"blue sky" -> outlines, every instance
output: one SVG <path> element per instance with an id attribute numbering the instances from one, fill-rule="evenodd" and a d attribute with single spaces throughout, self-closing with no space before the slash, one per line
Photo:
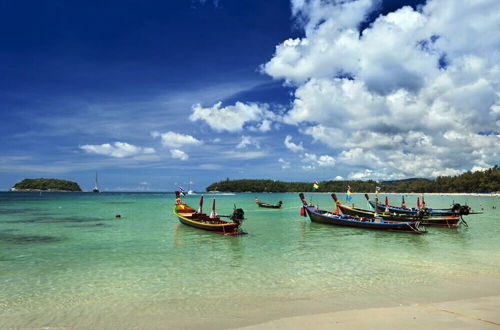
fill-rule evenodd
<path id="1" fill-rule="evenodd" d="M 497 1 L 484 1 L 479 4 L 448 1 L 390 1 L 360 0 L 343 2 L 311 0 L 271 1 L 249 0 L 187 1 L 71 1 L 24 1 L 0 3 L 0 158 L 0 190 L 6 190 L 25 177 L 50 177 L 74 180 L 85 190 L 92 189 L 94 173 L 98 171 L 103 191 L 170 191 L 191 180 L 195 190 L 202 190 L 210 183 L 224 179 L 259 178 L 298 181 L 341 179 L 396 179 L 458 174 L 466 170 L 486 168 L 499 163 L 500 115 L 499 96 L 499 45 L 498 26 L 500 9 Z"/>

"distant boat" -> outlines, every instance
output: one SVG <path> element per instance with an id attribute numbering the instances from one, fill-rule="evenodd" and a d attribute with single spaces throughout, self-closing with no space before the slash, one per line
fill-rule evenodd
<path id="1" fill-rule="evenodd" d="M 271 204 L 259 201 L 257 197 L 255 201 L 259 207 L 268 208 L 272 208 L 277 209 L 281 208 L 282 204 L 282 201 L 280 201 L 276 204 Z"/>
<path id="2" fill-rule="evenodd" d="M 101 192 L 100 191 L 98 187 L 98 176 L 96 171 L 95 180 L 95 185 L 92 191 L 92 192 L 97 193 Z"/>
<path id="3" fill-rule="evenodd" d="M 190 179 L 188 185 L 188 190 L 187 194 L 189 195 L 193 195 L 194 193 L 192 189 L 191 188 L 192 181 Z"/>

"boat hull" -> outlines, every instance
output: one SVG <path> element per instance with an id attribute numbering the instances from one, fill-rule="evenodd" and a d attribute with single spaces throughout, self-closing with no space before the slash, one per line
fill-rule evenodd
<path id="1" fill-rule="evenodd" d="M 178 216 L 179 221 L 183 224 L 192 227 L 204 230 L 209 231 L 225 234 L 233 234 L 238 231 L 239 225 L 234 223 L 220 224 L 209 224 L 198 221 L 195 221 L 191 219 L 186 218 L 182 216 Z"/>
<path id="2" fill-rule="evenodd" d="M 282 205 L 282 203 L 280 200 L 278 204 L 273 204 L 262 202 L 256 198 L 255 203 L 260 207 L 265 208 L 280 209 Z"/>
<path id="3" fill-rule="evenodd" d="M 266 208 L 279 209 L 281 208 L 281 205 L 273 205 L 262 203 L 257 203 L 258 206 L 262 208 Z"/>
<path id="4" fill-rule="evenodd" d="M 354 220 L 330 213 L 326 211 L 307 206 L 305 209 L 307 214 L 312 222 L 341 226 L 355 227 L 368 229 L 390 231 L 395 231 L 413 233 L 419 234 L 424 232 L 419 226 L 419 222 L 386 222 L 383 220 L 378 222 L 374 219 Z"/>
<path id="5" fill-rule="evenodd" d="M 240 229 L 240 223 L 236 222 L 230 222 L 224 221 L 217 217 L 214 219 L 203 213 L 196 213 L 195 210 L 184 204 L 179 204 L 174 206 L 173 212 L 177 217 L 182 224 L 195 228 L 222 234 L 229 235 L 236 235 L 244 233 Z"/>
<path id="6" fill-rule="evenodd" d="M 438 227 L 451 228 L 456 228 L 460 220 L 459 216 L 436 216 L 424 217 L 420 218 L 415 215 L 409 215 L 389 213 L 378 213 L 377 216 L 382 218 L 387 221 L 399 221 L 403 222 L 414 221 L 420 221 L 420 223 L 426 226 Z M 354 208 L 343 205 L 337 205 L 343 214 L 372 218 L 375 217 L 375 212 L 371 211 Z"/>
<path id="7" fill-rule="evenodd" d="M 407 209 L 388 205 L 387 208 L 388 209 L 390 213 L 394 213 L 407 215 L 411 215 L 416 216 L 418 211 L 419 210 L 413 209 Z M 458 214 L 456 213 L 455 213 L 450 210 L 438 210 L 428 209 L 429 215 L 434 217 L 436 216 L 440 217 L 449 216 L 455 216 Z M 381 212 L 385 211 L 386 207 L 385 205 L 381 204 L 377 204 L 377 210 L 381 211 Z M 375 202 L 371 201 L 369 202 L 372 207 L 375 207 Z"/>

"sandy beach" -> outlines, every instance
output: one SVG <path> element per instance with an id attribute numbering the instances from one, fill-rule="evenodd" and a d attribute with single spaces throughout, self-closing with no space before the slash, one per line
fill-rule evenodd
<path id="1" fill-rule="evenodd" d="M 478 298 L 427 304 L 417 304 L 406 306 L 383 308 L 374 308 L 308 315 L 284 318 L 241 328 L 246 330 L 261 329 L 289 330 L 294 329 L 359 329 L 492 329 L 500 327 L 500 296 L 488 296 Z"/>

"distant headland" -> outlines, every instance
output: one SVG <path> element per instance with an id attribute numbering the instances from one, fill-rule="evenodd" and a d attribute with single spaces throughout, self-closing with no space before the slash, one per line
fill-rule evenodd
<path id="1" fill-rule="evenodd" d="M 15 184 L 10 190 L 12 192 L 70 192 L 81 192 L 82 190 L 76 182 L 66 180 L 43 178 L 38 178 L 36 179 L 25 179 Z"/>
<path id="2" fill-rule="evenodd" d="M 402 180 L 384 181 L 378 182 L 371 180 L 364 181 L 362 180 L 325 181 L 319 182 L 316 192 L 340 192 L 345 191 L 349 185 L 352 192 L 374 192 L 376 187 L 380 187 L 382 193 L 494 193 L 500 191 L 500 167 L 496 165 L 486 170 L 473 172 L 469 171 L 457 176 L 440 176 L 434 179 L 415 178 Z M 312 190 L 313 182 L 287 182 L 272 180 L 231 180 L 227 180 L 214 183 L 207 187 L 205 191 L 236 192 L 304 192 Z"/>

